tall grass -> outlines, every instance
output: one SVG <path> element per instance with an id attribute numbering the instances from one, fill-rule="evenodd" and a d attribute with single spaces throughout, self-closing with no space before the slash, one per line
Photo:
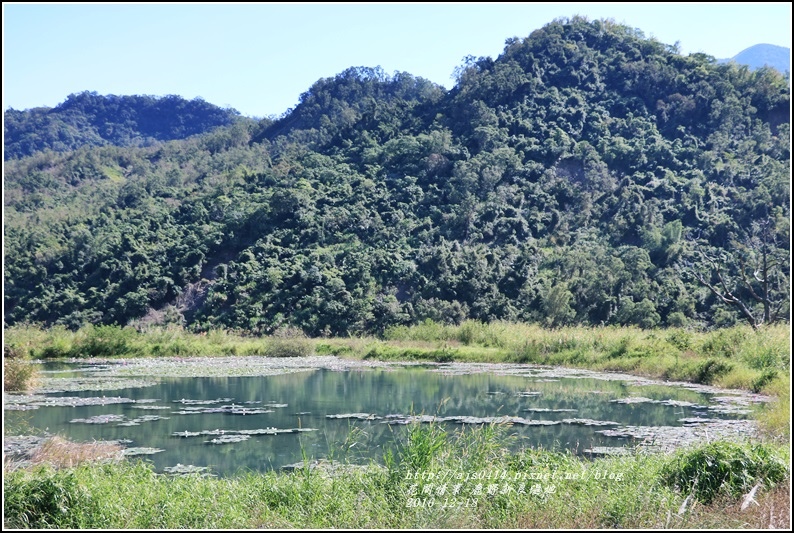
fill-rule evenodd
<path id="1" fill-rule="evenodd" d="M 544 364 L 583 367 L 599 370 L 626 371 L 665 379 L 682 380 L 759 391 L 779 377 L 788 375 L 790 367 L 790 331 L 786 325 L 767 326 L 756 331 L 749 327 L 741 326 L 708 332 L 697 332 L 679 328 L 663 330 L 643 330 L 631 327 L 570 327 L 551 330 L 530 324 L 464 322 L 459 326 L 442 325 L 428 321 L 411 327 L 401 326 L 387 330 L 384 335 L 389 342 L 412 341 L 447 343 L 459 343 L 465 346 L 491 349 L 489 361 Z M 460 361 L 482 361 L 481 357 L 467 350 L 452 348 L 452 359 Z"/>
<path id="2" fill-rule="evenodd" d="M 299 335 L 284 334 L 271 337 L 251 337 L 218 329 L 201 333 L 191 333 L 179 327 L 155 329 L 143 333 L 129 327 L 105 326 L 86 326 L 76 331 L 69 331 L 64 328 L 43 329 L 31 326 L 15 326 L 5 330 L 6 342 L 13 344 L 19 352 L 30 358 L 79 358 L 102 357 L 167 357 L 239 355 L 285 356 L 310 355 L 313 349 L 312 342 Z"/>

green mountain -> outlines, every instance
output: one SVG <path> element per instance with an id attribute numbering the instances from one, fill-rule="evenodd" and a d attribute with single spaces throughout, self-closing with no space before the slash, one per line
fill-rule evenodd
<path id="1" fill-rule="evenodd" d="M 83 146 L 142 146 L 158 141 L 181 139 L 232 123 L 239 113 L 234 110 L 223 109 L 199 99 L 190 101 L 174 95 L 164 97 L 99 95 L 95 92 L 85 92 L 69 95 L 65 101 L 54 108 L 44 107 L 21 111 L 10 109 L 4 113 L 4 160 L 17 159 L 48 149 L 58 152 L 67 152 Z"/>
<path id="2" fill-rule="evenodd" d="M 701 54 L 687 56 L 624 25 L 578 18 L 556 20 L 523 39 L 510 39 L 498 59 L 469 57 L 460 68 L 452 91 L 406 73 L 388 75 L 378 68 L 354 68 L 314 83 L 293 110 L 277 121 L 242 119 L 189 139 L 152 142 L 145 146 L 84 146 L 68 153 L 40 152 L 5 164 L 5 323 L 36 322 L 77 327 L 85 323 L 148 325 L 179 322 L 197 330 L 222 327 L 261 333 L 294 326 L 311 335 L 378 333 L 392 326 L 427 320 L 456 323 L 465 319 L 530 321 L 552 326 L 571 324 L 719 327 L 742 320 L 755 324 L 786 319 L 789 311 L 790 87 L 787 79 L 771 68 L 754 71 Z"/>

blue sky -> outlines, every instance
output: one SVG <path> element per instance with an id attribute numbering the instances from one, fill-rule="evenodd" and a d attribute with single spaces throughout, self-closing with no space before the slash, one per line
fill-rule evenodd
<path id="1" fill-rule="evenodd" d="M 105 94 L 176 94 L 190 99 L 199 96 L 216 105 L 229 106 L 249 116 L 279 115 L 297 103 L 301 93 L 322 77 L 331 77 L 351 66 L 381 66 L 386 72 L 405 71 L 451 88 L 453 71 L 466 55 L 497 57 L 509 37 L 524 37 L 557 17 L 609 18 L 632 26 L 668 45 L 679 41 L 682 53 L 703 52 L 721 59 L 731 57 L 752 45 L 762 43 L 791 47 L 791 3 L 670 3 L 648 4 L 588 3 L 390 4 L 28 4 L 3 3 L 3 110 L 57 105 L 71 93 L 89 90 Z"/>

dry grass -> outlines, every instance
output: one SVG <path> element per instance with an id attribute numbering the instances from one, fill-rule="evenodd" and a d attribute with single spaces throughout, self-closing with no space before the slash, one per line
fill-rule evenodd
<path id="1" fill-rule="evenodd" d="M 4 391 L 15 392 L 23 392 L 36 387 L 38 383 L 38 369 L 36 365 L 20 357 L 9 356 L 7 349 L 3 361 L 3 371 Z"/>
<path id="2" fill-rule="evenodd" d="M 31 456 L 30 463 L 34 465 L 41 464 L 49 464 L 56 468 L 67 468 L 76 466 L 83 463 L 117 461 L 122 458 L 122 448 L 119 444 L 97 441 L 86 443 L 77 443 L 55 436 L 45 441 Z"/>
<path id="3" fill-rule="evenodd" d="M 755 503 L 751 503 L 742 511 L 743 498 L 737 499 L 724 498 L 707 505 L 694 505 L 683 527 L 729 529 L 791 529 L 791 499 L 790 494 L 791 482 L 790 478 L 771 489 L 759 492 L 755 497 Z"/>

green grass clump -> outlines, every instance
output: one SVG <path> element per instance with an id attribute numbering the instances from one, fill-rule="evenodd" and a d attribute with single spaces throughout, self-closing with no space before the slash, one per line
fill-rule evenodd
<path id="1" fill-rule="evenodd" d="M 78 473 L 72 470 L 60 471 L 50 468 L 40 468 L 30 472 L 18 471 L 4 477 L 4 512 L 5 520 L 4 527 L 14 529 L 79 528 L 88 526 L 90 521 L 85 518 L 95 516 L 100 502 L 81 484 Z"/>
<path id="2" fill-rule="evenodd" d="M 730 442 L 715 442 L 698 448 L 679 453 L 665 465 L 662 471 L 662 478 L 667 485 L 688 494 L 692 494 L 702 503 L 711 503 L 718 495 L 725 494 L 736 498 L 749 492 L 757 484 L 772 486 L 786 478 L 790 474 L 787 465 L 764 444 L 742 445 Z"/>

